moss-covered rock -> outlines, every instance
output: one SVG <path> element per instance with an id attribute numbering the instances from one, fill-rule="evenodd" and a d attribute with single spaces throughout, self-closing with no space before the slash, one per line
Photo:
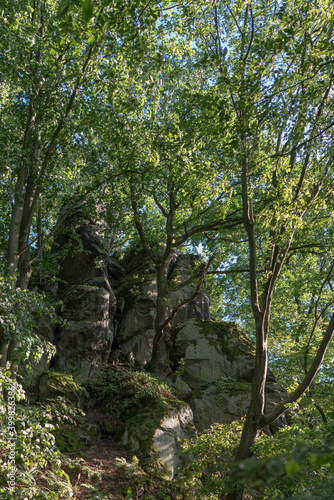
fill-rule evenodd
<path id="1" fill-rule="evenodd" d="M 142 465 L 152 468 L 162 476 L 172 478 L 180 461 L 178 454 L 180 440 L 190 437 L 195 430 L 192 424 L 192 411 L 189 405 L 179 399 L 170 385 L 148 373 L 140 371 L 127 371 L 119 370 L 115 368 L 84 384 L 90 395 L 98 398 L 99 407 L 105 411 L 108 418 L 104 419 L 104 430 L 120 441 L 139 457 Z"/>
<path id="2" fill-rule="evenodd" d="M 72 375 L 70 374 L 52 371 L 42 373 L 39 379 L 38 388 L 38 395 L 40 403 L 50 399 L 54 399 L 58 396 L 64 397 L 66 400 L 71 402 L 78 406 L 82 405 L 84 399 L 84 395 L 82 389 L 73 379 Z"/>
<path id="3" fill-rule="evenodd" d="M 60 427 L 55 433 L 56 444 L 61 452 L 71 452 L 80 450 L 89 445 L 94 441 L 98 439 L 99 434 L 99 430 L 98 425 L 86 422 L 83 422 L 79 427 L 71 425 L 65 425 Z"/>
<path id="4" fill-rule="evenodd" d="M 180 464 L 180 458 L 178 457 L 179 443 L 183 439 L 188 438 L 194 433 L 194 428 L 192 424 L 193 416 L 192 411 L 189 405 L 175 398 L 171 400 L 163 397 L 151 399 L 142 400 L 140 406 L 132 408 L 131 411 L 125 412 L 121 417 L 124 422 L 123 428 L 118 431 L 118 436 L 122 443 L 128 446 L 133 452 L 137 453 L 143 463 L 147 467 L 152 468 L 162 476 L 167 479 L 171 479 Z"/>
<path id="5" fill-rule="evenodd" d="M 222 377 L 230 377 L 237 380 L 251 381 L 254 368 L 254 344 L 238 326 L 232 323 L 192 319 L 187 321 L 173 331 L 173 347 L 171 356 L 181 378 L 193 388 L 199 387 L 204 383 Z"/>
<path id="6" fill-rule="evenodd" d="M 193 410 L 195 427 L 201 432 L 216 423 L 227 424 L 245 415 L 249 406 L 252 381 L 255 363 L 255 345 L 237 325 L 228 322 L 208 321 L 195 319 L 186 321 L 174 330 L 172 334 L 173 347 L 171 351 L 171 357 L 174 363 L 174 372 L 170 377 L 171 384 L 183 393 Z M 285 397 L 285 392 L 282 386 L 276 383 L 273 374 L 268 370 L 266 394 L 266 410 L 271 409 Z M 284 417 L 280 418 L 271 430 L 273 432 L 286 424 Z"/>

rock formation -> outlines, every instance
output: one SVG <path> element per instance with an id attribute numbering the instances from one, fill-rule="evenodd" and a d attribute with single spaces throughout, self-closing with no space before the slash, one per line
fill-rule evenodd
<path id="1" fill-rule="evenodd" d="M 174 372 L 171 377 L 171 384 L 179 389 L 193 410 L 195 427 L 201 432 L 214 423 L 230 423 L 246 414 L 250 399 L 251 385 L 254 368 L 254 344 L 237 325 L 230 323 L 189 319 L 173 330 L 173 338 L 172 359 L 174 363 Z M 266 394 L 266 411 L 270 410 L 273 406 L 283 400 L 287 394 L 283 387 L 275 381 L 274 374 L 269 370 L 267 375 Z M 283 414 L 266 432 L 274 432 L 286 424 L 286 418 Z"/>
<path id="2" fill-rule="evenodd" d="M 122 254 L 110 256 L 103 235 L 104 221 L 96 223 L 93 218 L 83 217 L 79 209 L 65 223 L 65 230 L 57 239 L 55 247 L 61 255 L 60 261 L 58 297 L 62 302 L 61 322 L 57 328 L 53 340 L 58 350 L 52 364 L 57 371 L 71 373 L 76 382 L 82 382 L 100 371 L 98 367 L 112 361 L 128 362 L 136 369 L 145 369 L 150 360 L 155 330 L 157 288 L 155 267 L 143 251 L 127 251 Z M 178 391 L 184 401 L 180 407 L 172 406 L 154 422 L 155 428 L 150 430 L 151 450 L 155 450 L 159 459 L 167 469 L 167 476 L 172 477 L 179 463 L 176 454 L 179 440 L 188 436 L 186 428 L 192 421 L 200 433 L 215 423 L 229 423 L 245 415 L 250 398 L 250 392 L 254 366 L 254 344 L 237 325 L 210 320 L 209 298 L 203 286 L 200 293 L 180 310 L 172 321 L 171 358 L 174 368 L 168 382 Z M 170 310 L 193 293 L 196 282 L 189 279 L 200 272 L 201 263 L 197 256 L 175 253 L 170 263 L 169 280 L 173 290 L 168 298 Z M 142 446 L 143 430 L 125 417 L 124 426 L 119 438 L 135 452 Z M 268 410 L 283 399 L 287 392 L 275 380 L 273 374 L 269 370 L 266 389 L 266 406 Z M 271 433 L 286 424 L 286 417 L 282 416 L 266 432 Z M 69 228 L 74 228 L 75 239 L 70 236 Z M 140 423 L 139 413 L 133 416 Z M 187 286 L 179 286 L 186 281 Z"/>

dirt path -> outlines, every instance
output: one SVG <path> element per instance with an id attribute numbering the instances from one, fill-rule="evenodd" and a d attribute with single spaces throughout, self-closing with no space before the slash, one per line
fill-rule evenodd
<path id="1" fill-rule="evenodd" d="M 96 500 L 100 498 L 111 500 L 140 500 L 142 497 L 155 499 L 154 490 L 156 490 L 156 484 L 151 484 L 147 479 L 145 472 L 138 466 L 131 464 L 134 454 L 128 451 L 129 450 L 102 432 L 99 439 L 79 452 L 65 453 L 70 459 L 80 459 L 80 466 L 73 469 L 68 469 L 67 472 L 69 474 L 73 490 L 75 500 L 86 500 L 94 498 L 94 492 L 96 495 Z M 106 416 L 97 410 L 93 410 L 86 413 L 86 417 L 89 423 L 95 424 L 100 424 L 105 420 Z M 115 420 L 114 427 L 120 424 Z"/>
<path id="2" fill-rule="evenodd" d="M 101 431 L 99 438 L 81 450 L 70 452 L 63 452 L 64 455 L 71 459 L 68 465 L 62 465 L 63 470 L 68 474 L 73 492 L 72 500 L 127 500 L 156 499 L 161 498 L 161 491 L 173 500 L 182 498 L 177 496 L 167 487 L 162 485 L 161 481 L 149 477 L 133 460 L 134 454 L 122 445 Z M 103 429 L 103 422 L 107 417 L 96 409 L 86 412 L 87 424 L 93 424 L 98 428 Z M 41 475 L 37 480 L 37 486 L 44 491 L 52 491 L 52 485 Z M 112 421 L 113 428 L 117 428 L 119 421 Z M 68 494 L 64 497 L 61 493 L 58 500 L 68 499 Z"/>
<path id="3" fill-rule="evenodd" d="M 94 490 L 92 486 L 106 495 L 110 495 L 110 499 L 114 500 L 118 500 L 126 498 L 130 483 L 129 475 L 125 468 L 118 465 L 117 458 L 126 460 L 131 463 L 132 456 L 123 446 L 107 438 L 101 438 L 91 446 L 84 449 L 81 455 L 83 459 L 81 463 L 82 469 L 73 471 L 69 473 L 73 489 L 75 499 L 82 500 L 87 500 L 93 496 Z M 71 458 L 75 458 L 77 453 L 67 453 Z M 132 498 L 139 497 L 137 495 Z"/>

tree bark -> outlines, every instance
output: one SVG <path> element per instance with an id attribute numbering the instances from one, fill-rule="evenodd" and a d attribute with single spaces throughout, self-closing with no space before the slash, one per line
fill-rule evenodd
<path id="1" fill-rule="evenodd" d="M 157 312 L 155 322 L 155 329 L 156 331 L 153 343 L 152 355 L 150 363 L 150 370 L 154 373 L 165 378 L 171 373 L 171 366 L 169 353 L 170 343 L 170 324 L 165 324 L 169 314 L 169 288 L 167 280 L 168 276 L 168 269 L 171 258 L 170 254 L 166 260 L 162 260 L 156 265 L 157 269 Z"/>

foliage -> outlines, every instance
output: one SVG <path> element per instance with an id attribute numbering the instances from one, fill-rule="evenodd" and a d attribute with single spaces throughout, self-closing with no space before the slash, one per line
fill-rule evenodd
<path id="1" fill-rule="evenodd" d="M 9 407 L 7 400 L 2 402 L 0 407 L 2 428 L 0 443 L 2 451 L 0 467 L 1 477 L 0 491 L 3 498 L 21 500 L 25 498 L 35 499 L 39 498 L 44 499 L 58 498 L 57 495 L 64 494 L 67 499 L 72 496 L 70 483 L 67 475 L 63 468 L 66 459 L 59 451 L 55 443 L 54 433 L 57 427 L 65 423 L 76 424 L 83 414 L 62 398 L 58 398 L 54 401 L 44 404 L 28 405 L 25 401 L 25 393 L 21 385 L 9 377 L 10 373 L 0 371 L 0 382 L 6 393 L 15 393 L 15 403 Z M 9 454 L 12 449 L 15 453 L 15 475 L 16 487 L 12 490 L 7 484 L 7 476 L 12 468 L 9 459 Z M 38 478 L 43 478 L 54 485 L 51 491 L 47 488 L 42 492 L 36 483 Z M 13 420 L 8 426 L 9 408 L 14 411 Z"/>
<path id="2" fill-rule="evenodd" d="M 318 352 L 325 335 L 329 344 L 333 303 L 333 121 L 334 113 L 332 60 L 334 16 L 333 6 L 325 0 L 270 2 L 240 0 L 175 4 L 154 1 L 114 2 L 107 0 L 16 0 L 4 0 L 0 20 L 0 46 L 2 69 L 0 88 L 1 131 L 0 138 L 0 255 L 5 264 L 1 268 L 0 338 L 2 345 L 2 363 L 26 360 L 31 353 L 36 359 L 51 346 L 40 344 L 32 328 L 35 315 L 51 312 L 44 299 L 28 289 L 31 273 L 37 270 L 48 279 L 53 272 L 49 247 L 65 213 L 60 209 L 66 201 L 69 213 L 80 200 L 104 202 L 113 222 L 113 233 L 120 237 L 119 247 L 141 245 L 159 269 L 166 271 L 172 250 L 187 244 L 207 258 L 214 255 L 217 274 L 210 286 L 216 293 L 215 315 L 241 323 L 248 334 L 256 336 L 258 357 L 249 419 L 258 419 L 258 427 L 241 452 L 246 456 L 263 422 L 264 384 L 268 357 L 277 376 L 297 398 L 307 389 L 300 405 L 309 411 L 308 423 L 331 419 L 329 396 L 333 377 L 333 345 Z M 122 406 L 135 406 L 143 399 L 171 391 L 138 371 L 127 378 L 122 372 L 106 375 L 86 389 L 98 397 L 123 391 Z M 170 291 L 167 280 L 159 280 L 157 326 L 167 330 L 166 298 Z M 7 279 L 3 270 L 7 265 L 14 280 Z"/>
<path id="3" fill-rule="evenodd" d="M 139 462 L 137 457 L 133 456 L 130 463 L 125 458 L 121 457 L 116 458 L 116 466 L 121 469 L 129 476 L 130 480 L 133 479 L 135 473 L 141 470 L 139 466 Z"/>
<path id="4" fill-rule="evenodd" d="M 229 424 L 216 424 L 196 438 L 191 440 L 184 440 L 181 445 L 183 458 L 185 463 L 182 469 L 178 475 L 178 482 L 182 485 L 187 496 L 186 498 L 216 498 L 226 492 L 227 486 L 227 478 L 228 466 L 234 455 L 239 442 L 243 421 L 236 421 Z"/>
<path id="5" fill-rule="evenodd" d="M 182 443 L 182 451 L 185 463 L 176 480 L 182 485 L 187 498 L 202 498 L 208 499 L 219 498 L 227 492 L 230 485 L 244 485 L 248 494 L 254 497 L 282 499 L 287 498 L 316 498 L 323 499 L 330 498 L 334 487 L 333 470 L 334 443 L 333 438 L 333 425 L 324 424 L 313 427 L 303 424 L 299 421 L 294 424 L 279 431 L 274 437 L 270 437 L 264 433 L 259 437 L 254 448 L 254 457 L 237 463 L 231 463 L 240 439 L 243 422 L 239 421 L 229 424 L 216 424 L 196 438 Z"/>
<path id="6" fill-rule="evenodd" d="M 23 290 L 15 286 L 15 281 L 13 277 L 0 276 L 0 293 L 1 297 L 0 310 L 0 326 L 2 334 L 2 343 L 8 343 L 10 339 L 15 340 L 15 346 L 12 356 L 12 360 L 18 361 L 24 365 L 27 371 L 31 373 L 32 369 L 29 363 L 24 362 L 29 358 L 37 363 L 44 354 L 50 359 L 54 351 L 54 346 L 47 341 L 40 338 L 36 332 L 35 324 L 38 317 L 44 315 L 48 317 L 51 322 L 56 322 L 57 316 L 55 309 L 55 301 L 50 301 L 45 294 L 31 290 Z"/>
<path id="7" fill-rule="evenodd" d="M 316 498 L 323 499 L 330 498 L 334 489 L 333 462 L 334 453 L 333 424 L 324 424 L 313 427 L 303 426 L 300 422 L 280 430 L 274 437 L 269 437 L 263 434 L 257 441 L 254 448 L 256 457 L 231 465 L 230 472 L 234 484 L 245 484 L 253 494 L 260 494 L 262 498 Z"/>
<path id="8" fill-rule="evenodd" d="M 120 408 L 123 410 L 130 407 L 139 405 L 145 399 L 156 398 L 160 396 L 166 397 L 170 399 L 174 397 L 172 389 L 170 385 L 157 377 L 142 371 L 109 370 L 101 373 L 89 380 L 83 382 L 83 386 L 94 400 L 103 401 L 106 397 L 113 396 L 119 400 Z"/>

